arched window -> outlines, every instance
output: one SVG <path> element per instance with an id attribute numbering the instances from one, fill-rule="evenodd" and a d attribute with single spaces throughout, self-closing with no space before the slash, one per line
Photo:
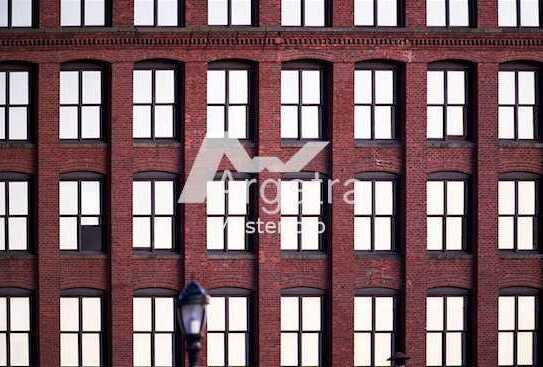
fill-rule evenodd
<path id="1" fill-rule="evenodd" d="M 33 317 L 33 306 L 32 291 L 19 288 L 0 288 L 0 362 L 5 366 L 25 366 L 30 367 L 33 363 Z"/>

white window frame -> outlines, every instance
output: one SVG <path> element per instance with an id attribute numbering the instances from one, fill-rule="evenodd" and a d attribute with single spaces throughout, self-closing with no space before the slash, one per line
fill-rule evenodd
<path id="1" fill-rule="evenodd" d="M 354 0 L 354 25 L 364 27 L 396 27 L 400 25 L 400 7 L 399 0 Z"/>
<path id="2" fill-rule="evenodd" d="M 134 0 L 134 26 L 155 27 L 176 27 L 181 26 L 182 10 L 181 2 L 178 0 L 170 1 L 172 0 Z M 167 2 L 173 2 L 175 5 L 173 10 L 166 7 Z"/>
<path id="3" fill-rule="evenodd" d="M 426 0 L 426 25 L 429 27 L 470 27 L 472 20 L 472 0 L 463 0 L 462 9 L 455 9 L 454 7 L 459 5 L 459 0 Z M 462 16 L 462 20 L 459 21 L 453 18 L 454 14 Z M 457 13 L 461 11 L 461 15 Z"/>
<path id="4" fill-rule="evenodd" d="M 542 5 L 540 0 L 502 0 L 498 0 L 497 4 L 498 20 L 498 27 L 510 28 L 515 27 L 519 28 L 530 27 L 536 28 L 541 26 L 541 13 Z M 536 7 L 529 8 L 525 5 L 529 1 Z"/>
<path id="5" fill-rule="evenodd" d="M 208 8 L 208 25 L 215 26 L 251 26 L 253 23 L 253 0 L 207 0 Z"/>
<path id="6" fill-rule="evenodd" d="M 102 27 L 107 25 L 107 17 L 108 9 L 107 11 L 108 4 L 107 0 L 60 0 L 60 17 L 61 27 Z M 97 12 L 101 14 L 95 20 L 88 14 L 96 15 L 90 12 L 98 6 Z M 75 11 L 75 15 L 71 13 Z"/>
<path id="7" fill-rule="evenodd" d="M 305 0 L 281 0 L 281 26 L 316 27 L 324 27 L 328 25 L 328 0 L 319 0 L 319 8 L 315 9 L 318 13 L 318 19 L 313 19 L 313 16 L 308 8 L 308 3 L 311 1 Z"/>

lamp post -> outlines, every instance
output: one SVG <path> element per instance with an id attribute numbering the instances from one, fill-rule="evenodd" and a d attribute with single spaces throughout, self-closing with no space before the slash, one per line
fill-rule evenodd
<path id="1" fill-rule="evenodd" d="M 177 305 L 178 321 L 181 329 L 185 337 L 186 341 L 189 363 L 189 367 L 197 367 L 198 363 L 199 353 L 201 349 L 201 334 L 206 322 L 206 307 L 209 303 L 209 297 L 205 289 L 196 282 L 192 280 L 177 297 Z"/>
<path id="2" fill-rule="evenodd" d="M 406 365 L 406 361 L 410 359 L 411 358 L 404 353 L 402 352 L 397 352 L 388 359 L 388 360 L 392 362 L 393 367 L 405 367 Z"/>

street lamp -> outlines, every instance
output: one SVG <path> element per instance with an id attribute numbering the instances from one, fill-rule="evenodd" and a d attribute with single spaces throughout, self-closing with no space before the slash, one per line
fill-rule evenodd
<path id="1" fill-rule="evenodd" d="M 206 307 L 209 303 L 209 297 L 205 289 L 200 286 L 196 281 L 191 281 L 177 297 L 177 307 L 178 321 L 181 329 L 186 339 L 187 349 L 189 361 L 189 367 L 197 367 L 199 354 L 201 347 L 200 338 L 206 322 Z"/>
<path id="2" fill-rule="evenodd" d="M 396 367 L 405 367 L 406 363 L 406 361 L 410 359 L 411 358 L 404 353 L 400 352 L 397 352 L 387 360 L 391 361 L 393 366 Z"/>

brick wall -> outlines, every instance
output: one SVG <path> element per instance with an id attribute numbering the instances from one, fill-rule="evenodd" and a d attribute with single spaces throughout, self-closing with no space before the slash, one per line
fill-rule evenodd
<path id="1" fill-rule="evenodd" d="M 0 61 L 24 61 L 36 65 L 38 97 L 33 143 L 0 145 L 0 170 L 32 173 L 35 185 L 34 254 L 0 257 L 0 286 L 34 289 L 38 306 L 37 337 L 38 360 L 42 366 L 56 366 L 59 362 L 59 290 L 75 287 L 103 288 L 109 296 L 108 324 L 109 356 L 112 366 L 129 366 L 132 362 L 132 318 L 131 297 L 135 289 L 151 287 L 181 289 L 188 280 L 199 279 L 206 288 L 237 287 L 252 289 L 257 322 L 254 337 L 256 366 L 279 366 L 280 289 L 303 286 L 325 289 L 332 308 L 326 320 L 330 338 L 326 341 L 331 367 L 352 366 L 353 290 L 366 287 L 388 287 L 402 291 L 403 348 L 412 358 L 411 367 L 425 364 L 425 296 L 428 288 L 450 286 L 471 289 L 473 296 L 473 365 L 488 367 L 497 365 L 497 296 L 500 288 L 511 286 L 543 287 L 543 261 L 538 256 L 504 257 L 497 252 L 497 175 L 506 171 L 529 171 L 543 175 L 543 151 L 540 145 L 504 146 L 497 143 L 497 72 L 499 63 L 512 60 L 543 61 L 543 40 L 537 32 L 502 32 L 496 28 L 496 0 L 478 0 L 478 25 L 488 31 L 424 31 L 425 9 L 424 0 L 406 1 L 405 14 L 406 27 L 393 31 L 353 29 L 351 1 L 334 1 L 332 25 L 339 28 L 311 31 L 281 30 L 279 0 L 259 0 L 261 28 L 237 30 L 208 29 L 205 0 L 185 0 L 185 28 L 168 31 L 134 30 L 131 0 L 115 0 L 113 10 L 113 27 L 110 31 L 74 32 L 59 29 L 58 1 L 40 1 L 40 30 L 0 33 Z M 133 255 L 131 241 L 131 182 L 134 174 L 143 171 L 165 171 L 179 174 L 180 184 L 187 176 L 205 133 L 207 62 L 230 58 L 251 60 L 258 64 L 258 136 L 255 153 L 289 158 L 297 148 L 281 147 L 279 136 L 280 62 L 299 59 L 316 59 L 330 63 L 332 72 L 330 144 L 307 168 L 344 181 L 364 171 L 388 171 L 401 176 L 401 256 L 358 256 L 352 251 L 353 231 L 352 208 L 340 200 L 346 188 L 336 185 L 333 194 L 330 252 L 318 258 L 281 257 L 278 235 L 261 235 L 253 255 L 238 258 L 208 257 L 205 247 L 205 205 L 186 204 L 177 224 L 183 229 L 179 255 Z M 58 140 L 58 72 L 62 62 L 83 59 L 99 60 L 110 65 L 111 95 L 107 143 L 97 144 L 61 144 Z M 378 59 L 399 61 L 404 71 L 404 116 L 401 124 L 401 142 L 397 145 L 356 147 L 353 138 L 353 74 L 355 62 Z M 138 61 L 157 58 L 178 61 L 184 66 L 179 92 L 184 103 L 182 141 L 168 144 L 134 144 L 132 138 L 132 67 Z M 475 133 L 472 144 L 458 148 L 429 146 L 426 141 L 426 67 L 431 61 L 464 60 L 476 66 L 476 121 L 469 121 Z M 107 176 L 108 253 L 90 256 L 61 254 L 58 248 L 58 175 L 71 171 L 94 171 Z M 470 174 L 473 180 L 473 252 L 469 256 L 438 258 L 427 255 L 425 226 L 426 200 L 425 185 L 427 173 L 454 170 Z M 259 211 L 263 220 L 278 220 L 278 216 Z M 259 178 L 274 177 L 265 172 Z"/>

